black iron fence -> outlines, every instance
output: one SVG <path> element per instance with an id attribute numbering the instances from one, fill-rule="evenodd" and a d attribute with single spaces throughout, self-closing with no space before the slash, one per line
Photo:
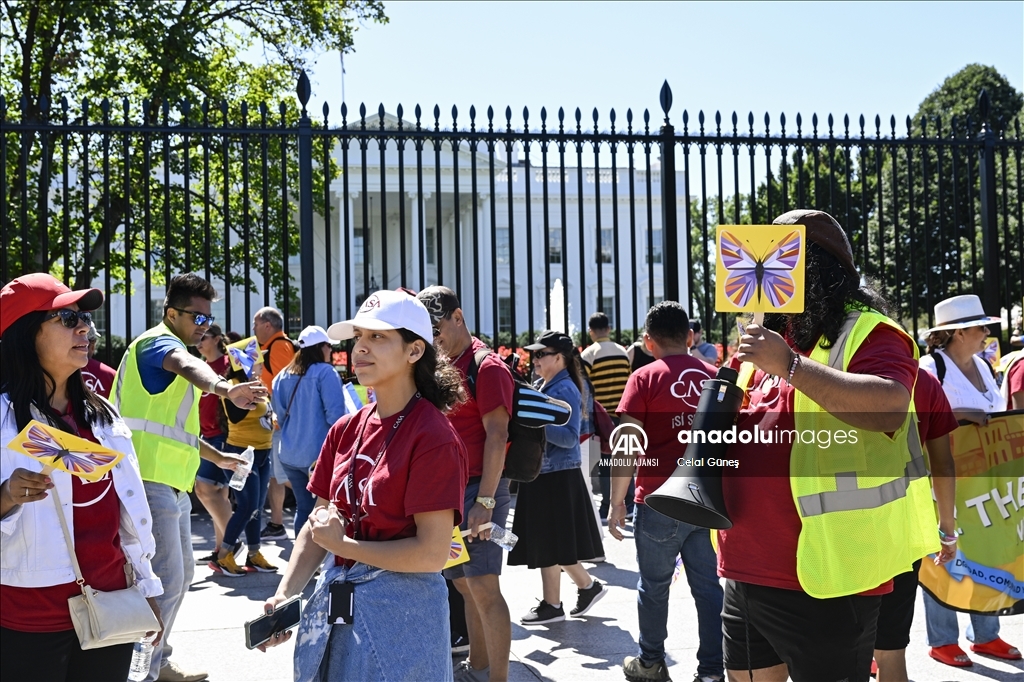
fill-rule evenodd
<path id="1" fill-rule="evenodd" d="M 251 107 L 244 103 L 152 105 L 29 102 L 0 99 L 0 223 L 3 244 L 0 279 L 46 269 L 74 286 L 99 285 L 110 294 L 98 316 L 107 356 L 160 318 L 164 282 L 175 272 L 192 270 L 205 274 L 223 293 L 214 313 L 226 329 L 245 330 L 260 305 L 281 307 L 292 329 L 348 318 L 374 289 L 448 284 L 460 295 L 471 327 L 497 342 L 516 346 L 545 326 L 583 333 L 590 312 L 608 312 L 621 341 L 630 341 L 651 304 L 663 299 L 684 300 L 715 340 L 729 339 L 731 316 L 714 313 L 714 237 L 716 224 L 763 223 L 794 207 L 818 208 L 832 213 L 848 231 L 860 271 L 880 284 L 914 334 L 931 323 L 933 304 L 948 295 L 977 292 L 991 315 L 1022 303 L 1023 242 L 1020 122 L 989 121 L 987 94 L 981 92 L 977 114 L 964 120 L 897 121 L 834 119 L 770 117 L 673 114 L 668 83 L 661 90 L 659 115 L 573 112 L 481 111 L 395 111 L 322 107 L 315 120 L 307 109 L 311 87 L 303 74 L 297 102 Z"/>

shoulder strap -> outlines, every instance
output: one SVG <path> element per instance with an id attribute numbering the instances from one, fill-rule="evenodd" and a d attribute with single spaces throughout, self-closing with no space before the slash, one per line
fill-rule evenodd
<path id="1" fill-rule="evenodd" d="M 482 362 L 492 351 L 487 348 L 481 348 L 476 351 L 471 359 L 467 374 L 467 381 L 472 397 L 476 400 L 476 381 L 479 369 L 479 366 Z"/>
<path id="2" fill-rule="evenodd" d="M 299 381 L 297 382 L 286 408 L 286 411 L 280 423 L 282 427 L 286 423 L 299 386 L 306 375 L 305 373 L 300 375 Z M 307 368 L 307 372 L 310 370 Z"/>
<path id="3" fill-rule="evenodd" d="M 944 384 L 944 379 L 946 372 L 946 367 L 944 358 L 940 352 L 936 351 L 936 352 L 931 353 L 936 366 L 936 374 L 940 384 Z"/>
<path id="4" fill-rule="evenodd" d="M 71 536 L 63 512 L 56 485 L 51 491 L 53 500 L 66 542 L 74 571 L 79 586 L 84 588 L 85 583 L 82 572 L 79 565 Z"/>
<path id="5" fill-rule="evenodd" d="M 274 338 L 268 345 L 264 357 L 264 364 L 267 371 L 273 373 L 273 369 L 270 362 L 272 348 L 278 341 L 288 341 L 292 348 L 293 352 L 295 351 L 295 344 L 291 339 L 286 336 Z"/>

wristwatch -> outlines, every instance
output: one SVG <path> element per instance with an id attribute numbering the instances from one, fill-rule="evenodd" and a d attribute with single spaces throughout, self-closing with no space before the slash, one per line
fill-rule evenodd
<path id="1" fill-rule="evenodd" d="M 481 504 L 485 509 L 492 510 L 496 506 L 496 500 L 492 497 L 478 496 L 475 501 Z"/>

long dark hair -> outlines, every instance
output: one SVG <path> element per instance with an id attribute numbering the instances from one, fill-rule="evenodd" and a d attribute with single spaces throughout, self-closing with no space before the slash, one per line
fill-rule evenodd
<path id="1" fill-rule="evenodd" d="M 57 382 L 41 365 L 36 349 L 36 337 L 48 311 L 37 311 L 25 315 L 12 323 L 4 333 L 0 345 L 0 374 L 2 378 L 0 392 L 7 393 L 12 403 L 18 430 L 22 430 L 34 418 L 29 407 L 34 404 L 50 425 L 70 433 L 74 431 L 50 405 Z M 66 391 L 75 420 L 80 423 L 94 424 L 98 422 L 109 425 L 113 422 L 114 414 L 106 402 L 89 389 L 83 379 L 81 370 L 76 370 L 66 381 Z"/>
<path id="2" fill-rule="evenodd" d="M 313 364 L 325 362 L 322 351 L 323 342 L 312 346 L 302 348 L 296 352 L 290 363 L 286 366 L 285 371 L 292 374 L 299 375 L 304 375 Z"/>
<path id="3" fill-rule="evenodd" d="M 442 411 L 447 410 L 466 400 L 466 395 L 461 375 L 446 357 L 439 355 L 431 344 L 424 341 L 425 349 L 423 355 L 414 365 L 414 379 L 418 393 Z M 419 335 L 403 328 L 397 330 L 406 344 L 422 339 Z"/>
<path id="4" fill-rule="evenodd" d="M 592 400 L 594 394 L 591 383 L 584 373 L 579 357 L 579 352 L 575 347 L 570 351 L 565 351 L 554 348 L 563 359 L 566 370 L 571 380 L 575 384 L 581 395 L 581 417 L 586 418 L 589 413 L 589 401 L 584 398 L 588 395 Z"/>
<path id="5" fill-rule="evenodd" d="M 831 348 L 838 338 L 849 307 L 864 311 L 872 309 L 889 317 L 893 317 L 891 306 L 871 285 L 861 286 L 859 280 L 845 269 L 836 258 L 814 243 L 808 243 L 806 258 L 805 283 L 805 312 L 793 315 L 770 313 L 764 315 L 764 326 L 789 338 L 803 351 L 810 351 L 822 336 L 822 348 Z"/>

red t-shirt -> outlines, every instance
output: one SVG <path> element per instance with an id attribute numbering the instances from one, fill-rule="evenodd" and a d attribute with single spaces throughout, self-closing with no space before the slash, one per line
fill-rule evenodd
<path id="1" fill-rule="evenodd" d="M 796 568 L 797 541 L 801 528 L 801 522 L 793 500 L 789 475 L 791 443 L 770 443 L 732 444 L 726 456 L 740 460 L 739 469 L 723 469 L 723 492 L 728 513 L 734 524 L 731 529 L 719 531 L 718 574 L 728 579 L 785 589 L 801 590 Z M 847 371 L 856 374 L 869 374 L 897 381 L 911 393 L 917 376 L 918 367 L 908 338 L 886 325 L 879 325 L 869 335 L 852 358 Z M 794 390 L 783 378 L 771 376 L 758 369 L 755 374 L 749 393 L 749 404 L 741 410 L 737 424 L 738 431 L 753 431 L 755 424 L 763 431 L 795 429 Z M 892 580 L 861 594 L 876 595 L 891 592 Z"/>
<path id="2" fill-rule="evenodd" d="M 1024 392 L 1024 359 L 1020 359 L 1014 363 L 1005 379 L 1008 383 L 1009 389 L 1009 398 L 1006 410 L 1013 410 L 1012 399 L 1015 393 Z"/>
<path id="3" fill-rule="evenodd" d="M 914 402 L 919 421 L 919 432 L 922 443 L 947 435 L 958 428 L 958 423 L 952 412 L 950 404 L 937 378 L 926 370 L 919 369 L 917 382 L 914 395 Z"/>
<path id="4" fill-rule="evenodd" d="M 223 435 L 220 419 L 221 401 L 219 397 L 214 394 L 204 393 L 200 400 L 199 407 L 201 435 L 205 438 L 210 438 Z M 229 357 L 225 355 L 207 364 L 218 376 L 225 376 L 229 370 Z"/>
<path id="5" fill-rule="evenodd" d="M 83 379 L 88 387 L 94 392 L 108 399 L 117 373 L 114 369 L 94 358 L 89 358 L 88 363 L 82 370 Z"/>
<path id="6" fill-rule="evenodd" d="M 454 524 L 460 525 L 467 477 L 467 460 L 465 447 L 446 417 L 427 400 L 420 398 L 398 429 L 376 467 L 372 465 L 400 414 L 379 419 L 375 405 L 365 406 L 353 415 L 342 418 L 329 430 L 308 487 L 310 493 L 331 501 L 347 519 L 353 516 L 345 482 L 356 443 L 363 432 L 362 443 L 356 457 L 356 495 L 364 488 L 360 537 L 372 541 L 396 540 L 417 535 L 414 514 L 450 509 L 455 510 Z M 346 533 L 352 538 L 354 529 L 350 523 Z M 337 565 L 345 561 L 336 557 Z"/>
<path id="7" fill-rule="evenodd" d="M 94 484 L 87 482 L 76 476 L 72 476 L 73 527 L 75 552 L 86 584 L 100 591 L 123 590 L 127 585 L 124 569 L 125 557 L 120 544 L 120 504 L 110 472 Z M 34 588 L 27 588 L 4 585 L 0 587 L 0 627 L 23 632 L 59 632 L 73 629 L 68 603 L 68 598 L 82 594 L 76 581 L 60 585 Z M 79 437 L 98 443 L 87 424 L 77 424 Z M 62 531 L 59 525 L 49 531 L 62 536 Z M 51 498 L 30 504 L 53 504 Z M 69 415 L 64 419 L 73 426 L 76 421 Z M 54 476 L 68 475 L 57 471 Z"/>
<path id="8" fill-rule="evenodd" d="M 715 376 L 716 368 L 689 355 L 673 355 L 653 362 L 635 371 L 629 378 L 616 411 L 620 415 L 627 415 L 641 421 L 649 443 L 643 458 L 638 458 L 635 501 L 642 504 L 646 495 L 652 493 L 665 482 L 677 467 L 677 461 L 684 448 L 679 442 L 678 433 L 683 430 L 689 430 L 700 398 L 703 382 Z"/>
<path id="9" fill-rule="evenodd" d="M 472 477 L 481 476 L 483 469 L 483 459 L 486 434 L 481 417 L 502 406 L 511 417 L 513 406 L 514 383 L 511 372 L 497 354 L 489 353 L 479 365 L 476 383 L 476 399 L 470 391 L 466 378 L 475 353 L 480 349 L 488 347 L 474 336 L 469 347 L 454 363 L 462 376 L 467 395 L 467 401 L 456 407 L 448 414 L 448 418 L 465 445 L 468 458 L 468 475 Z"/>

